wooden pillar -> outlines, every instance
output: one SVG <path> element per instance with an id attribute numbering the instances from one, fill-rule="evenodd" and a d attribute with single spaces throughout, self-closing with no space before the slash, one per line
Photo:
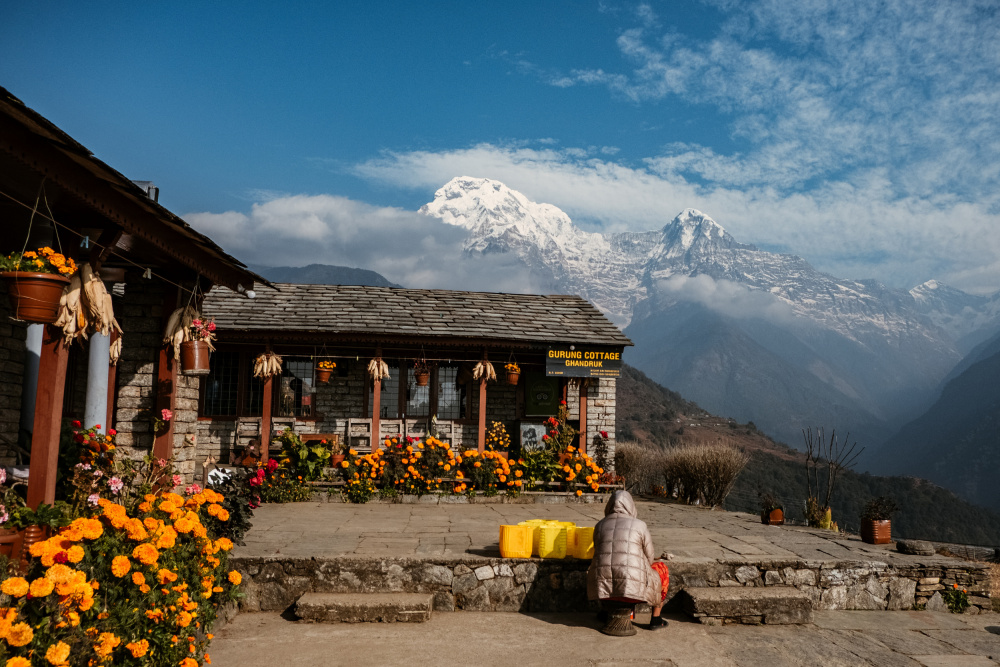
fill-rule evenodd
<path id="1" fill-rule="evenodd" d="M 371 449 L 373 452 L 380 447 L 381 438 L 380 437 L 380 420 L 382 379 L 380 375 L 373 378 L 373 407 L 371 427 Z"/>
<path id="2" fill-rule="evenodd" d="M 40 503 L 53 504 L 55 497 L 55 489 L 58 460 L 61 423 L 68 357 L 68 347 L 64 345 L 61 330 L 51 325 L 45 327 L 40 355 L 32 440 L 30 456 L 30 470 L 26 505 L 35 510 Z"/>
<path id="3" fill-rule="evenodd" d="M 273 376 L 268 375 L 264 381 L 263 390 L 263 398 L 261 428 L 260 434 L 261 438 L 260 452 L 262 461 L 267 462 L 270 457 L 270 446 L 272 430 L 273 393 Z"/>
<path id="4" fill-rule="evenodd" d="M 477 439 L 479 453 L 485 450 L 486 426 L 486 395 L 487 379 L 485 374 L 480 378 L 479 397 L 479 410 L 478 433 Z"/>
<path id="5" fill-rule="evenodd" d="M 586 454 L 588 442 L 587 435 L 587 409 L 589 378 L 581 378 L 579 389 L 579 448 L 582 453 Z"/>
<path id="6" fill-rule="evenodd" d="M 173 358 L 173 346 L 161 347 L 158 355 L 155 417 L 161 417 L 164 408 L 174 414 L 176 407 L 176 394 L 178 367 Z M 154 434 L 153 455 L 162 459 L 172 459 L 174 448 L 174 421 L 172 417 L 161 429 L 159 433 Z"/>

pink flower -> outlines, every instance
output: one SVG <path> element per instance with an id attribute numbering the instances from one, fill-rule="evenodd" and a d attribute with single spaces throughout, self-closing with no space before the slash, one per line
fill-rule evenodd
<path id="1" fill-rule="evenodd" d="M 90 504 L 96 506 L 99 504 L 100 497 L 97 493 L 89 495 L 86 501 Z"/>
<path id="2" fill-rule="evenodd" d="M 161 412 L 162 418 L 165 421 L 169 421 L 173 418 L 173 413 L 168 409 L 164 408 Z"/>
<path id="3" fill-rule="evenodd" d="M 167 466 L 167 461 L 164 459 L 160 458 L 158 459 L 157 460 L 157 465 L 162 468 Z"/>
<path id="4" fill-rule="evenodd" d="M 216 326 L 214 322 L 214 321 L 208 323 L 207 327 L 210 332 L 214 332 L 216 330 Z"/>
<path id="5" fill-rule="evenodd" d="M 5 469 L 1 468 L 0 469 L 0 484 L 3 484 L 6 480 L 6 473 Z"/>
<path id="6" fill-rule="evenodd" d="M 113 493 L 118 494 L 121 490 L 125 484 L 117 476 L 113 476 L 108 482 L 109 486 Z"/>
<path id="7" fill-rule="evenodd" d="M 273 473 L 279 466 L 278 462 L 274 459 L 270 459 L 267 464 L 267 469 L 268 473 Z"/>
<path id="8" fill-rule="evenodd" d="M 202 321 L 199 319 L 194 319 L 191 324 L 195 327 L 199 327 L 202 325 Z"/>
<path id="9" fill-rule="evenodd" d="M 10 519 L 9 514 L 6 510 L 5 505 L 0 505 L 0 524 L 6 523 Z"/>
<path id="10" fill-rule="evenodd" d="M 185 489 L 185 493 L 188 495 L 193 495 L 201 492 L 201 488 L 197 483 L 189 485 Z"/>
<path id="11" fill-rule="evenodd" d="M 172 481 L 175 487 L 183 484 L 183 478 L 179 475 L 173 475 L 172 477 Z"/>

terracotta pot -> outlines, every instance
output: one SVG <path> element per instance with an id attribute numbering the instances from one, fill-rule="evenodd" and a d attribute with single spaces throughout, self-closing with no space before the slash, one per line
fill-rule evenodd
<path id="1" fill-rule="evenodd" d="M 0 276 L 7 280 L 9 297 L 14 318 L 28 322 L 46 324 L 53 323 L 58 317 L 59 302 L 64 288 L 69 282 L 69 278 L 57 274 L 35 273 L 16 271 L 0 272 Z"/>
<path id="2" fill-rule="evenodd" d="M 332 369 L 315 368 L 316 377 L 317 381 L 321 383 L 328 383 L 331 377 L 332 373 Z"/>
<path id="3" fill-rule="evenodd" d="M 330 467 L 340 467 L 340 465 L 345 459 L 345 454 L 335 454 L 331 456 L 331 460 Z"/>
<path id="4" fill-rule="evenodd" d="M 18 531 L 9 529 L 0 528 L 0 555 L 7 557 L 8 559 L 15 560 L 19 558 L 22 551 L 21 543 L 22 537 Z"/>
<path id="5" fill-rule="evenodd" d="M 414 374 L 414 376 L 417 386 L 426 386 L 429 384 L 429 380 L 430 374 L 427 372 L 418 372 Z"/>
<path id="6" fill-rule="evenodd" d="M 891 520 L 878 520 L 878 521 L 863 519 L 861 525 L 861 536 L 863 541 L 870 544 L 887 544 L 891 542 Z"/>
<path id="7" fill-rule="evenodd" d="M 520 373 L 516 372 L 507 372 L 507 383 L 510 385 L 517 385 L 519 381 Z"/>
<path id="8" fill-rule="evenodd" d="M 761 517 L 762 523 L 766 525 L 784 525 L 784 515 L 782 509 L 774 509 L 769 512 L 762 512 Z"/>
<path id="9" fill-rule="evenodd" d="M 36 543 L 47 539 L 48 529 L 46 526 L 39 526 L 35 525 L 26 527 L 23 532 L 23 537 L 21 557 L 25 564 L 30 558 L 30 546 Z"/>
<path id="10" fill-rule="evenodd" d="M 209 360 L 210 352 L 207 341 L 186 341 L 181 344 L 181 372 L 185 375 L 207 375 L 210 371 Z"/>

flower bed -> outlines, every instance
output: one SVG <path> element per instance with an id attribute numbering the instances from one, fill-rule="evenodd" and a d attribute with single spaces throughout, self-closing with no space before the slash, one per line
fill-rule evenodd
<path id="1" fill-rule="evenodd" d="M 77 432 L 81 461 L 73 470 L 73 490 L 67 500 L 48 512 L 64 517 L 49 538 L 31 545 L 30 556 L 15 576 L 7 576 L 0 585 L 0 659 L 9 667 L 36 665 L 175 665 L 193 667 L 211 663 L 207 650 L 219 606 L 235 599 L 241 575 L 227 567 L 232 540 L 220 534 L 230 518 L 223 495 L 191 484 L 183 494 L 150 492 L 155 485 L 170 479 L 170 463 L 150 458 L 142 462 L 115 461 L 113 440 L 97 440 L 91 432 Z"/>

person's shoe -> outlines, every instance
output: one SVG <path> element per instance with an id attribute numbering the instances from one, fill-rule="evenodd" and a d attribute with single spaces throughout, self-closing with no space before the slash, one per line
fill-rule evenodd
<path id="1" fill-rule="evenodd" d="M 656 630 L 664 628 L 668 625 L 667 621 L 661 617 L 652 617 L 647 629 L 652 630 Z"/>

